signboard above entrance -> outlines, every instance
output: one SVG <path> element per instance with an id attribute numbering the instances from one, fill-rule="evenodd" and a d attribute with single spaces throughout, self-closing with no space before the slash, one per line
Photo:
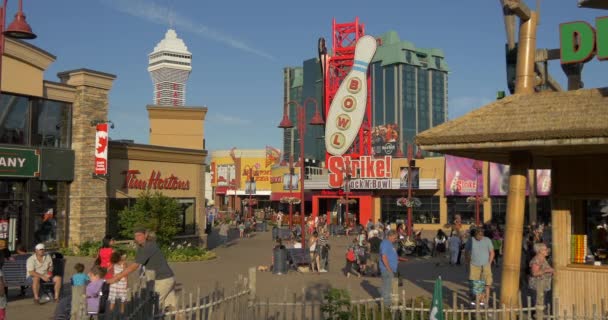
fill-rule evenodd
<path id="1" fill-rule="evenodd" d="M 35 177 L 39 176 L 39 160 L 40 152 L 36 149 L 24 149 L 0 148 L 0 176 L 9 177 Z"/>
<path id="2" fill-rule="evenodd" d="M 380 158 L 376 158 L 369 156 L 362 156 L 358 159 L 353 159 L 349 156 L 333 156 L 328 159 L 329 180 L 328 184 L 330 188 L 340 188 L 344 187 L 344 180 L 350 172 L 350 181 L 349 186 L 354 189 L 391 189 L 391 157 L 387 156 Z"/>

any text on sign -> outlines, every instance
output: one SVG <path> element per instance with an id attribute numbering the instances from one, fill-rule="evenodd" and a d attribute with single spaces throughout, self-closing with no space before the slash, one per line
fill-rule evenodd
<path id="1" fill-rule="evenodd" d="M 331 188 L 342 188 L 344 183 L 344 178 L 346 174 L 347 168 L 350 168 L 351 176 L 350 186 L 354 189 L 391 189 L 391 157 L 387 156 L 380 158 L 374 158 L 370 156 L 362 156 L 358 159 L 353 159 L 349 156 L 333 156 L 328 159 L 329 178 L 328 183 Z"/>

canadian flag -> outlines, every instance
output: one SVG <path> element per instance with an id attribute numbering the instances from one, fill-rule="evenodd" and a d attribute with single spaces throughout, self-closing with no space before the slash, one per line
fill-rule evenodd
<path id="1" fill-rule="evenodd" d="M 106 122 L 101 124 L 97 124 L 96 129 L 95 157 L 95 171 L 94 171 L 96 175 L 106 175 L 108 170 L 107 169 L 107 157 L 108 149 L 107 151 L 108 143 L 108 125 Z"/>

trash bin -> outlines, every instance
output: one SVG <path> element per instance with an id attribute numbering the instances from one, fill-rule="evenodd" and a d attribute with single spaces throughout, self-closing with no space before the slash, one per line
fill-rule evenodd
<path id="1" fill-rule="evenodd" d="M 281 275 L 287 273 L 287 250 L 284 248 L 274 248 L 273 251 L 274 262 L 273 269 L 273 274 Z"/>

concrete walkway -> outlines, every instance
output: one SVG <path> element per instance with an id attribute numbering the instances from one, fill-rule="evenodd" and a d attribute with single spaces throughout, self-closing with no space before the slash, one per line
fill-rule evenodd
<path id="1" fill-rule="evenodd" d="M 346 247 L 353 239 L 342 236 L 330 239 L 331 248 L 330 255 L 330 269 L 328 273 L 300 273 L 293 271 L 285 275 L 275 275 L 269 272 L 257 272 L 257 295 L 261 300 L 280 301 L 292 301 L 306 297 L 308 301 L 320 301 L 325 293 L 330 287 L 347 289 L 353 299 L 365 299 L 380 296 L 381 279 L 373 277 L 345 277 L 342 271 L 344 266 Z M 219 257 L 215 260 L 200 262 L 170 263 L 176 275 L 179 290 L 195 296 L 199 287 L 203 296 L 222 288 L 228 293 L 240 275 L 246 276 L 249 268 L 271 264 L 271 249 L 273 245 L 270 232 L 253 233 L 250 238 L 232 240 L 227 246 L 214 249 Z M 442 276 L 444 287 L 444 300 L 451 302 L 453 292 L 460 291 L 460 303 L 465 303 L 467 284 L 467 269 L 463 266 L 449 266 L 444 258 L 413 258 L 408 261 L 400 263 L 399 271 L 404 280 L 403 289 L 408 297 L 432 296 L 434 281 L 438 276 Z M 44 305 L 34 305 L 30 290 L 25 298 L 17 297 L 18 289 L 12 288 L 9 293 L 8 319 L 51 319 L 55 305 L 52 301 Z M 93 263 L 93 258 L 67 257 L 66 276 L 65 282 L 69 288 L 69 278 L 73 273 L 74 263 L 83 262 L 88 269 Z M 500 268 L 494 270 L 494 283 L 500 283 Z"/>

